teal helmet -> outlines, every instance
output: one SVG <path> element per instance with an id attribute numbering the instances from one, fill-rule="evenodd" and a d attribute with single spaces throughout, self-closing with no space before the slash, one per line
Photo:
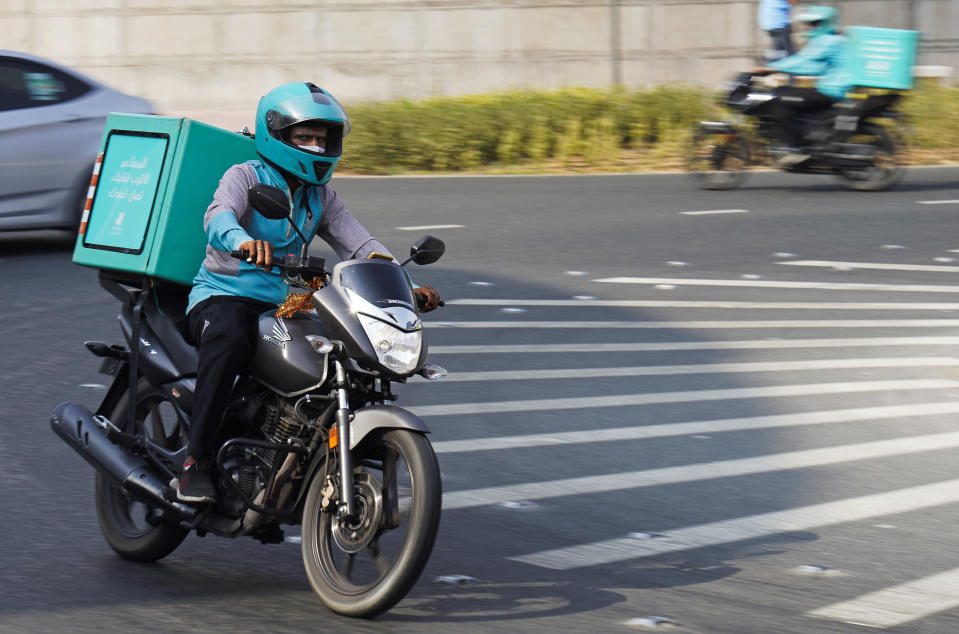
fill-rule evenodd
<path id="1" fill-rule="evenodd" d="M 795 18 L 796 21 L 807 25 L 809 37 L 813 37 L 824 34 L 837 32 L 839 28 L 839 16 L 838 12 L 834 7 L 821 5 L 811 5 L 803 8 Z"/>
<path id="2" fill-rule="evenodd" d="M 345 110 L 330 93 L 311 83 L 296 82 L 282 85 L 272 90 L 260 99 L 255 119 L 255 147 L 258 154 L 271 165 L 305 183 L 321 185 L 329 181 L 342 153 L 343 139 L 349 133 L 351 125 Z M 291 126 L 306 123 L 321 125 L 327 128 L 327 142 L 323 151 L 315 152 L 295 145 L 290 139 Z"/>

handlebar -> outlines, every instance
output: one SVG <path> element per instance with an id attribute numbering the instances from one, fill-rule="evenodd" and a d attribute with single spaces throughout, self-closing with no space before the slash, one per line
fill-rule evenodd
<path id="1" fill-rule="evenodd" d="M 288 275 L 304 277 L 319 277 L 325 275 L 325 258 L 310 256 L 304 259 L 291 254 L 287 254 L 278 258 L 274 255 L 272 265 Z M 229 253 L 231 257 L 242 260 L 248 260 L 250 256 L 247 250 L 234 250 Z M 426 300 L 422 295 L 415 295 L 417 307 L 422 309 Z M 441 299 L 437 306 L 445 306 L 445 302 Z"/>
<path id="2" fill-rule="evenodd" d="M 423 296 L 418 294 L 414 294 L 414 296 L 418 309 L 424 308 L 427 299 Z M 437 304 L 438 307 L 442 307 L 445 306 L 445 301 L 439 300 Z"/>
<path id="3" fill-rule="evenodd" d="M 275 253 L 272 262 L 272 266 L 276 267 L 285 273 L 292 275 L 298 275 L 303 277 L 312 276 L 310 277 L 323 276 L 325 273 L 325 259 L 320 257 L 310 256 L 303 258 L 289 253 L 277 258 Z M 229 253 L 231 257 L 242 260 L 247 260 L 251 257 L 248 251 L 244 250 L 234 250 Z"/>

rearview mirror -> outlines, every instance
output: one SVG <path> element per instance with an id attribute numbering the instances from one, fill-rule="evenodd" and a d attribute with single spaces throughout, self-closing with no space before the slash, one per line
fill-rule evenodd
<path id="1" fill-rule="evenodd" d="M 250 187 L 248 193 L 248 202 L 256 211 L 267 218 L 276 220 L 289 218 L 291 211 L 290 202 L 285 192 L 279 188 L 258 182 Z"/>
<path id="2" fill-rule="evenodd" d="M 424 265 L 436 262 L 445 253 L 445 244 L 442 240 L 428 235 L 421 238 L 411 246 L 410 257 L 407 262 L 411 260 L 419 265 Z"/>

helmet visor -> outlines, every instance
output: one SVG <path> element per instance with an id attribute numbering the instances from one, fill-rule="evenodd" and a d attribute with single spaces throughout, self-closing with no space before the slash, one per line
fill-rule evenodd
<path id="1" fill-rule="evenodd" d="M 334 121 L 340 124 L 342 128 L 342 136 L 348 135 L 351 126 L 350 121 L 344 109 L 330 94 L 320 91 L 287 99 L 266 113 L 266 121 L 268 128 L 272 131 L 278 131 L 295 124 L 307 121 L 318 120 Z"/>

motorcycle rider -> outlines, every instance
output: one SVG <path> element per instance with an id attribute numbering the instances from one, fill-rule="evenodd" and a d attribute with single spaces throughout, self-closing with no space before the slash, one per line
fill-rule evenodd
<path id="1" fill-rule="evenodd" d="M 189 297 L 186 327 L 189 341 L 198 348 L 198 370 L 187 455 L 179 476 L 170 483 L 180 500 L 191 502 L 212 501 L 216 493 L 209 472 L 209 458 L 214 454 L 216 429 L 225 409 L 237 374 L 252 360 L 259 315 L 283 302 L 289 289 L 272 265 L 272 253 L 299 253 L 303 243 L 287 220 L 270 220 L 254 212 L 247 202 L 248 187 L 260 182 L 286 190 L 293 204 L 292 219 L 309 241 L 317 234 L 327 242 L 341 259 L 365 258 L 375 254 L 393 257 L 355 218 L 328 183 L 340 158 L 351 123 L 344 109 L 330 93 L 311 83 L 297 82 L 278 86 L 259 100 L 255 123 L 255 147 L 260 159 L 232 166 L 224 174 L 204 216 L 204 228 L 208 236 L 206 254 Z M 424 303 L 422 312 L 436 309 L 440 296 L 431 286 L 413 288 Z M 231 250 L 245 250 L 250 255 L 244 262 L 231 257 Z"/>
<path id="2" fill-rule="evenodd" d="M 795 120 L 796 112 L 821 110 L 829 107 L 836 101 L 842 99 L 853 83 L 845 66 L 845 37 L 840 33 L 838 11 L 831 6 L 808 6 L 801 10 L 795 20 L 805 27 L 808 38 L 806 45 L 798 52 L 754 70 L 756 74 L 779 72 L 795 75 L 818 76 L 815 87 L 779 86 L 773 92 L 774 98 L 768 105 L 768 114 L 777 121 L 785 136 L 789 151 L 777 160 L 777 166 L 797 165 L 810 157 L 801 147 L 806 144 L 800 124 Z"/>

